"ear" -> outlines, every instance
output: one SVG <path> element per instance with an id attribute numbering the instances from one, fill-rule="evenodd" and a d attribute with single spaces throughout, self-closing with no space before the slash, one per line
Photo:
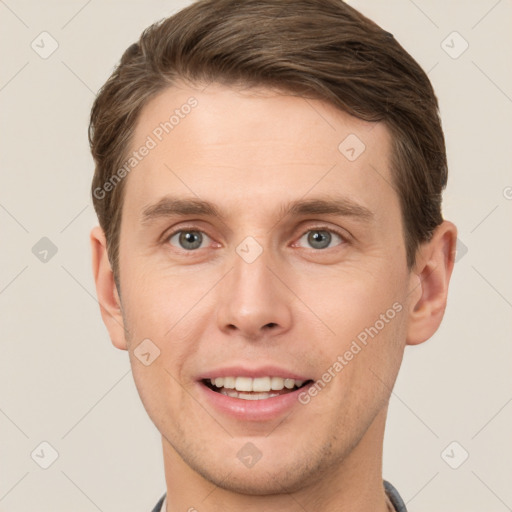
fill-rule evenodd
<path id="1" fill-rule="evenodd" d="M 123 317 L 120 298 L 115 284 L 113 272 L 108 258 L 106 240 L 103 230 L 98 226 L 93 228 L 90 234 L 90 238 L 92 253 L 92 266 L 98 300 L 103 321 L 109 333 L 112 342 L 115 347 L 123 350 L 127 350 Z"/>
<path id="2" fill-rule="evenodd" d="M 435 230 L 431 240 L 421 245 L 417 252 L 417 260 L 413 274 L 415 287 L 410 293 L 414 296 L 409 313 L 409 322 L 406 343 L 410 345 L 417 345 L 429 339 L 437 330 L 443 318 L 447 301 L 448 287 L 454 264 L 457 235 L 457 229 L 454 224 L 448 221 L 444 221 Z"/>

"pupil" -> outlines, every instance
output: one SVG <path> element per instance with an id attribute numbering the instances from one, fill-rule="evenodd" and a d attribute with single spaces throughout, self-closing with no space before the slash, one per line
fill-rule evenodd
<path id="1" fill-rule="evenodd" d="M 186 232 L 181 235 L 180 240 L 185 246 L 185 248 L 189 249 L 193 248 L 192 249 L 200 247 L 201 243 L 201 238 L 200 233 L 191 231 L 190 232 Z"/>
<path id="2" fill-rule="evenodd" d="M 324 248 L 328 246 L 329 245 L 331 236 L 330 233 L 323 231 L 315 231 L 310 234 L 310 238 L 309 242 L 316 248 Z M 320 247 L 317 246 L 320 244 Z M 323 244 L 321 243 L 324 242 Z"/>

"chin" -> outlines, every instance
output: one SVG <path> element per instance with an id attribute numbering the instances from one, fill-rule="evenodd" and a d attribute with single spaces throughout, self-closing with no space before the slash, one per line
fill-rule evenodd
<path id="1" fill-rule="evenodd" d="M 306 482 L 311 483 L 310 475 L 311 471 L 307 468 L 291 463 L 288 467 L 281 464 L 279 468 L 271 467 L 271 463 L 267 462 L 264 466 L 260 460 L 261 466 L 248 469 L 237 467 L 230 472 L 219 472 L 212 470 L 205 471 L 205 468 L 196 468 L 202 477 L 220 488 L 234 493 L 246 495 L 263 496 L 296 492 L 306 487 Z"/>
<path id="2" fill-rule="evenodd" d="M 272 451 L 266 450 L 259 460 L 247 468 L 235 453 L 232 458 L 220 450 L 216 454 L 204 452 L 193 457 L 181 455 L 186 464 L 194 471 L 207 481 L 218 487 L 227 491 L 243 495 L 266 496 L 270 495 L 297 492 L 314 483 L 322 478 L 322 456 L 318 461 L 315 453 L 308 454 L 295 450 L 287 451 L 286 455 L 276 450 Z"/>

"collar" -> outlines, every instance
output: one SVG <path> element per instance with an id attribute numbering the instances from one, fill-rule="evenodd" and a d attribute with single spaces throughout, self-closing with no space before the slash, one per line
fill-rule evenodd
<path id="1" fill-rule="evenodd" d="M 383 480 L 384 487 L 386 495 L 388 506 L 390 512 L 407 512 L 406 506 L 397 490 L 389 481 Z M 155 510 L 154 512 L 166 512 L 167 502 L 167 496 L 166 494 L 160 499 L 163 499 L 162 503 L 160 508 Z"/>

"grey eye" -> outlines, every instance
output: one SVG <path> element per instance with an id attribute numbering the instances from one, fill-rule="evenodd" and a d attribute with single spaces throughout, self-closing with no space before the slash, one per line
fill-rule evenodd
<path id="1" fill-rule="evenodd" d="M 315 249 L 324 249 L 328 248 L 333 239 L 333 236 L 338 238 L 342 243 L 343 241 L 341 237 L 335 233 L 328 230 L 323 230 L 315 229 L 309 231 L 302 236 L 301 240 L 305 237 L 308 244 Z"/>
<path id="2" fill-rule="evenodd" d="M 182 249 L 189 250 L 194 250 L 200 248 L 203 241 L 205 237 L 208 238 L 206 234 L 205 236 L 201 231 L 189 230 L 184 230 L 174 233 L 169 239 L 169 243 L 176 246 L 172 241 L 177 238 L 178 247 Z"/>

